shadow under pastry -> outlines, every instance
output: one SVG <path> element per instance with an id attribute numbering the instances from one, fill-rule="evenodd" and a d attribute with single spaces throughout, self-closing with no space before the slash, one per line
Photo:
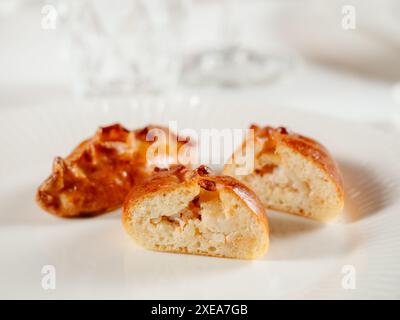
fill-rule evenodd
<path id="1" fill-rule="evenodd" d="M 345 195 L 345 202 L 344 215 L 342 221 L 346 223 L 350 223 L 358 221 L 379 213 L 380 212 L 391 204 L 392 204 L 396 195 L 397 181 L 388 181 L 380 176 L 377 172 L 367 167 L 366 164 L 357 164 L 346 161 L 338 161 L 340 169 L 343 175 Z"/>

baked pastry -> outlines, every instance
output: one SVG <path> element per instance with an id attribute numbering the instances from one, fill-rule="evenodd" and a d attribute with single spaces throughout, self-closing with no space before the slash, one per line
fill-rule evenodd
<path id="1" fill-rule="evenodd" d="M 207 167 L 202 166 L 193 171 L 181 166 L 177 166 L 169 170 L 159 172 L 128 195 L 123 207 L 123 224 L 128 233 L 141 245 L 152 250 L 222 257 L 245 259 L 251 259 L 261 256 L 266 252 L 269 243 L 268 226 L 265 210 L 255 194 L 240 182 L 231 177 L 212 175 Z"/>
<path id="2" fill-rule="evenodd" d="M 323 221 L 333 219 L 341 213 L 344 205 L 344 195 L 342 179 L 337 165 L 327 150 L 319 143 L 314 140 L 298 134 L 290 132 L 283 127 L 273 128 L 268 126 L 263 128 L 254 125 L 250 127 L 255 135 L 249 134 L 243 144 L 234 154 L 224 167 L 223 173 L 234 177 L 253 189 L 265 206 L 269 208 Z M 244 152 L 250 152 L 254 159 L 254 165 L 250 171 L 241 175 L 239 170 L 242 165 L 239 160 Z"/>
<path id="3" fill-rule="evenodd" d="M 95 135 L 79 144 L 67 158 L 56 157 L 54 161 L 51 175 L 39 186 L 36 197 L 37 203 L 45 210 L 56 215 L 65 217 L 88 216 L 95 215 L 116 209 L 122 205 L 123 201 L 131 188 L 153 173 L 154 166 L 167 166 L 169 161 L 176 164 L 176 150 L 189 141 L 180 142 L 176 135 L 168 132 L 166 128 L 154 126 L 148 126 L 144 128 L 132 131 L 127 130 L 119 124 L 115 124 L 105 127 L 99 128 Z"/>

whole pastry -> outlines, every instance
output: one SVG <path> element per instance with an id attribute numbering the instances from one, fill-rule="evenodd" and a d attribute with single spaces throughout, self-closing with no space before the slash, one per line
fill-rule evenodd
<path id="1" fill-rule="evenodd" d="M 136 185 L 152 174 L 154 167 L 168 164 L 162 162 L 174 161 L 175 150 L 188 141 L 178 141 L 177 137 L 167 129 L 159 126 L 149 126 L 133 131 L 129 131 L 119 124 L 115 124 L 105 127 L 99 128 L 94 136 L 80 143 L 66 158 L 56 157 L 53 163 L 52 173 L 38 188 L 36 196 L 37 203 L 45 210 L 58 216 L 69 217 L 88 216 L 100 214 L 120 207 L 129 191 Z M 158 148 L 159 152 L 150 158 L 148 152 L 155 142 L 155 136 L 165 135 L 168 139 L 158 139 L 158 147 L 162 144 L 163 148 Z"/>
<path id="2" fill-rule="evenodd" d="M 141 245 L 152 250 L 243 259 L 253 259 L 261 256 L 267 251 L 269 242 L 268 225 L 265 210 L 256 195 L 249 189 L 234 178 L 225 176 L 214 176 L 204 165 L 193 171 L 180 166 L 168 170 L 159 172 L 128 195 L 123 207 L 123 224 L 128 233 Z"/>
<path id="3" fill-rule="evenodd" d="M 265 206 L 269 208 L 323 221 L 334 219 L 341 213 L 344 205 L 344 195 L 342 178 L 338 166 L 326 148 L 319 143 L 312 139 L 289 131 L 283 127 L 274 128 L 269 126 L 263 128 L 253 125 L 249 134 L 241 146 L 228 161 L 224 168 L 224 174 L 233 176 L 254 190 Z M 251 156 L 253 164 L 248 172 L 243 172 L 243 153 Z"/>

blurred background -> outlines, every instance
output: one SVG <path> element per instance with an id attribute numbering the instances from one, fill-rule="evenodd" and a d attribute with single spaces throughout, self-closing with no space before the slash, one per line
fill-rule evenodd
<path id="1" fill-rule="evenodd" d="M 396 134 L 400 132 L 400 0 L 394 0 L 115 0 L 0 0 L 0 112 L 7 109 L 41 105 L 78 104 L 84 100 L 105 102 L 115 99 L 133 99 L 139 96 L 155 96 L 161 99 L 179 99 L 200 105 L 212 101 L 227 105 L 231 102 L 273 107 L 290 107 L 325 114 L 357 123 L 362 122 Z"/>

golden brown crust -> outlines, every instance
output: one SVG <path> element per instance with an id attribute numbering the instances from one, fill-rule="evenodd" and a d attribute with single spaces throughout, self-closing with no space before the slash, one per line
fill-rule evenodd
<path id="1" fill-rule="evenodd" d="M 266 227 L 266 231 L 268 234 L 268 223 L 264 206 L 253 191 L 236 179 L 229 176 L 215 176 L 210 169 L 203 165 L 196 169 L 191 170 L 179 165 L 166 170 L 159 171 L 137 187 L 134 191 L 130 192 L 125 201 L 123 207 L 122 222 L 129 233 L 129 224 L 131 208 L 145 197 L 150 195 L 174 190 L 179 185 L 185 184 L 188 186 L 195 184 L 208 191 L 216 191 L 222 189 L 227 189 L 237 196 L 248 208 L 255 216 L 263 222 Z"/>
<path id="2" fill-rule="evenodd" d="M 264 219 L 267 223 L 265 209 L 261 202 L 254 192 L 249 188 L 242 183 L 235 179 L 229 176 L 217 176 L 214 178 L 216 182 L 218 187 L 221 188 L 228 189 L 235 193 L 247 206 L 257 217 Z"/>
<path id="3" fill-rule="evenodd" d="M 278 143 L 283 143 L 294 151 L 299 153 L 311 161 L 326 173 L 336 185 L 338 193 L 344 198 L 344 192 L 342 176 L 335 161 L 326 148 L 318 142 L 308 137 L 296 133 L 290 132 L 285 127 L 279 127 L 275 128 L 268 126 L 262 128 L 255 125 L 253 125 L 249 128 L 254 129 L 254 137 L 257 138 L 265 139 L 265 144 L 262 152 L 273 152 Z"/>
<path id="4" fill-rule="evenodd" d="M 58 157 L 54 159 L 52 174 L 41 185 L 38 189 L 36 196 L 37 203 L 45 210 L 54 214 L 65 217 L 90 216 L 110 211 L 121 206 L 126 196 L 132 187 L 144 180 L 153 172 L 154 165 L 149 163 L 146 157 L 148 148 L 152 144 L 151 135 L 152 129 L 162 130 L 168 136 L 168 129 L 162 127 L 150 126 L 130 132 L 119 124 L 115 124 L 105 127 L 99 128 L 95 135 L 79 144 L 65 159 Z M 188 141 L 177 142 L 178 138 L 171 133 L 171 141 L 175 141 L 180 146 Z M 165 152 L 169 152 L 168 145 Z"/>

